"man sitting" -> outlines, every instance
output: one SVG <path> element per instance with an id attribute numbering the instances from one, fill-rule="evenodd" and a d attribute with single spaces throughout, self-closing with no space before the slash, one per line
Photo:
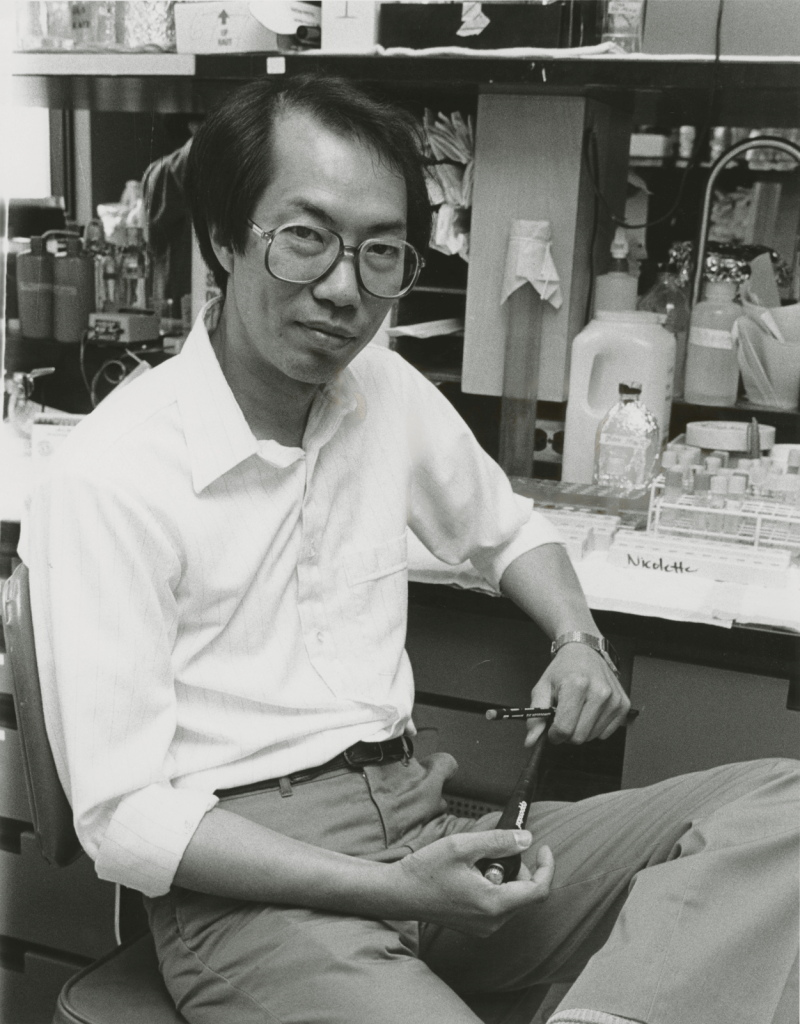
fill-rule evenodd
<path id="1" fill-rule="evenodd" d="M 791 991 L 797 944 L 797 765 L 776 760 L 736 765 L 571 804 L 537 804 L 530 831 L 496 831 L 492 814 L 476 822 L 448 814 L 441 790 L 456 766 L 446 753 L 418 761 L 411 756 L 413 679 L 405 648 L 408 528 L 449 564 L 469 559 L 551 637 L 586 635 L 562 646 L 531 692 L 534 706 L 558 706 L 551 737 L 577 743 L 608 736 L 622 723 L 630 704 L 602 652 L 597 629 L 563 549 L 542 516 L 522 513 L 504 476 L 439 392 L 395 353 L 367 345 L 393 303 L 415 285 L 428 239 L 430 217 L 416 128 L 404 114 L 337 79 L 254 81 L 231 95 L 197 132 L 190 150 L 187 185 L 200 246 L 225 296 L 200 316 L 181 354 L 111 396 L 75 430 L 32 498 L 21 549 L 29 568 L 43 694 L 53 750 L 81 840 L 101 876 L 143 891 L 166 983 L 186 1020 L 320 1024 L 466 1024 L 477 1019 L 461 996 L 574 980 L 553 1021 L 664 1024 L 765 1024 L 793 1019 Z M 524 865 L 518 881 L 493 886 L 475 867 L 477 860 L 520 852 Z"/>

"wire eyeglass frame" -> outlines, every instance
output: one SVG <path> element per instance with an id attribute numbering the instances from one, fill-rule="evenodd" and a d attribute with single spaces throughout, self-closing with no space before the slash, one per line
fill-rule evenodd
<path id="1" fill-rule="evenodd" d="M 260 227 L 252 219 L 248 219 L 248 225 L 252 233 L 266 242 L 264 261 L 265 269 L 272 277 L 285 283 L 300 284 L 313 284 L 322 279 L 344 258 L 352 258 L 357 281 L 360 288 L 373 297 L 389 301 L 394 301 L 405 296 L 413 289 L 425 264 L 425 260 L 412 244 L 402 239 L 367 238 L 357 246 L 347 246 L 340 235 L 331 229 L 299 222 L 289 222 L 269 231 Z M 280 276 L 270 265 L 269 257 L 274 239 L 280 232 L 293 227 L 301 227 L 322 232 L 337 239 L 339 247 L 336 255 L 324 271 L 310 280 L 297 280 Z M 389 296 L 376 293 L 364 283 L 361 271 L 361 254 L 365 247 L 373 243 L 387 243 L 401 243 L 414 254 L 417 263 L 410 280 L 398 293 Z"/>

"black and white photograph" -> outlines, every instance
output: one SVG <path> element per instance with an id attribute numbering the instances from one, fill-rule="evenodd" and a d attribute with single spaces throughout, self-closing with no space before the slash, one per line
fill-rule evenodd
<path id="1" fill-rule="evenodd" d="M 316 0 L 91 0 L 83 2 L 0 2 L 0 773 L 0 1024 L 799 1024 L 800 1005 L 800 0 Z"/>

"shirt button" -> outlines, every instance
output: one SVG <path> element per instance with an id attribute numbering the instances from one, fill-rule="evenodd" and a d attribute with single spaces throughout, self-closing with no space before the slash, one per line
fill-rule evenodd
<path id="1" fill-rule="evenodd" d="M 317 640 L 319 643 L 323 643 L 325 639 L 325 633 L 321 630 L 317 632 L 316 636 Z"/>

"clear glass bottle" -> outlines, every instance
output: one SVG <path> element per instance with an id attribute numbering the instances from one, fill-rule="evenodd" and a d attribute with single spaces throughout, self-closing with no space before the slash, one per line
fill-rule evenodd
<path id="1" fill-rule="evenodd" d="M 645 0 L 606 0 L 605 5 L 602 35 L 602 42 L 610 41 L 615 43 L 628 53 L 639 53 L 642 48 Z"/>
<path id="2" fill-rule="evenodd" d="M 52 48 L 70 50 L 74 48 L 74 39 L 72 35 L 71 4 L 60 0 L 47 1 L 46 5 L 47 45 Z"/>
<path id="3" fill-rule="evenodd" d="M 690 318 L 690 303 L 685 291 L 681 286 L 676 272 L 668 265 L 662 265 L 659 269 L 656 282 L 640 300 L 637 309 L 667 316 L 663 326 L 676 338 L 676 350 L 673 386 L 673 398 L 680 398 L 683 394 L 686 357 Z"/>
<path id="4" fill-rule="evenodd" d="M 741 305 L 736 301 L 738 286 L 733 280 L 706 280 L 703 300 L 697 304 L 692 312 L 688 340 L 684 392 L 687 401 L 697 404 L 731 406 L 735 404 L 738 392 L 739 372 L 737 345 L 732 333 L 733 324 L 743 313 Z"/>
<path id="5" fill-rule="evenodd" d="M 126 242 L 120 257 L 119 268 L 119 281 L 120 287 L 119 308 L 136 311 L 148 311 L 152 309 L 152 263 L 144 239 L 143 228 L 130 226 L 125 228 Z"/>
<path id="6" fill-rule="evenodd" d="M 646 486 L 654 476 L 657 468 L 660 451 L 660 433 L 658 423 L 655 417 L 640 400 L 642 385 L 637 382 L 619 384 L 619 400 L 608 412 L 598 428 L 595 449 L 595 483 L 612 488 L 615 494 L 623 496 L 636 488 Z"/>

